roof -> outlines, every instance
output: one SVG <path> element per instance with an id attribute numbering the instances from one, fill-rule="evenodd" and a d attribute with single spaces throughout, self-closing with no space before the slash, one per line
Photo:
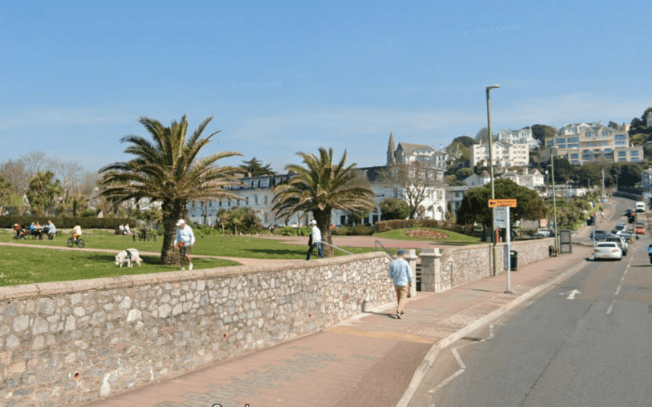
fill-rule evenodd
<path id="1" fill-rule="evenodd" d="M 426 149 L 431 151 L 435 151 L 436 150 L 432 147 L 425 145 L 420 144 L 406 143 L 400 142 L 397 148 L 397 150 L 401 150 L 408 154 L 410 154 L 419 149 Z"/>

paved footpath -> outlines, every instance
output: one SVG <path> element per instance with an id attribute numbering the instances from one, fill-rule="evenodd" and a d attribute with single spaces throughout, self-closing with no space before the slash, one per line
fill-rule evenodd
<path id="1" fill-rule="evenodd" d="M 396 406 L 407 391 L 418 384 L 418 378 L 436 348 L 450 342 L 452 335 L 462 335 L 474 325 L 490 322 L 490 318 L 497 318 L 547 285 L 552 286 L 565 276 L 581 268 L 591 253 L 590 248 L 576 246 L 573 253 L 522 267 L 511 275 L 514 294 L 505 294 L 505 276 L 491 277 L 438 294 L 418 292 L 418 297 L 407 302 L 404 319 L 393 318 L 394 304 L 362 314 L 337 326 L 262 350 L 214 364 L 193 372 L 85 405 L 85 407 L 195 407 L 228 406 L 273 407 L 290 406 L 333 407 Z"/>

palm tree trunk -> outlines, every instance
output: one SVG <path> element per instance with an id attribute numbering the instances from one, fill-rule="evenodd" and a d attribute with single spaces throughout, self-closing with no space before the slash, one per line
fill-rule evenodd
<path id="1" fill-rule="evenodd" d="M 332 245 L 332 239 L 330 227 L 331 221 L 331 215 L 332 211 L 330 208 L 326 208 L 326 210 L 320 211 L 313 211 L 313 216 L 316 221 L 322 235 L 322 240 L 328 244 Z M 326 257 L 334 257 L 334 251 L 332 247 L 327 245 L 322 245 L 323 250 Z"/>
<path id="2" fill-rule="evenodd" d="M 162 222 L 164 227 L 164 234 L 163 243 L 161 251 L 161 262 L 164 264 L 175 264 L 177 261 L 177 254 L 174 249 L 174 240 L 176 233 L 176 223 L 184 214 L 183 206 L 175 205 L 171 203 L 166 203 L 162 204 L 163 216 Z"/>

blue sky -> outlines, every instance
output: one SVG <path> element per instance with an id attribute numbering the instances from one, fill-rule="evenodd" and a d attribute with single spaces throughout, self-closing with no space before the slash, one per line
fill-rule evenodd
<path id="1" fill-rule="evenodd" d="M 608 120 L 628 123 L 652 104 L 652 83 L 649 72 L 652 61 L 649 26 L 641 16 L 652 15 L 652 2 L 631 1 L 460 1 L 456 2 L 340 1 L 318 2 L 294 1 L 261 2 L 257 1 L 156 1 L 77 1 L 34 1 L 4 2 L 0 14 L 0 162 L 38 149 L 60 159 L 77 161 L 91 171 L 111 162 L 128 159 L 118 139 L 127 134 L 146 135 L 136 120 L 143 115 L 168 123 L 186 113 L 193 128 L 208 116 L 215 116 L 209 130 L 222 132 L 206 151 L 232 150 L 270 162 L 277 171 L 296 159 L 296 151 L 314 151 L 320 146 L 333 147 L 338 155 L 346 148 L 352 161 L 364 166 L 384 164 L 389 132 L 393 130 L 396 140 L 438 146 L 464 134 L 474 136 L 486 123 L 485 86 L 496 83 L 503 86 L 492 93 L 494 129 L 517 128 L 538 123 L 560 126 L 565 122 Z M 224 164 L 238 164 L 238 158 Z"/>

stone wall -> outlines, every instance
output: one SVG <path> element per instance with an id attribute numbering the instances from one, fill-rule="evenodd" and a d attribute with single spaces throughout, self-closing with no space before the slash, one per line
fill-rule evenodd
<path id="1" fill-rule="evenodd" d="M 422 264 L 422 290 L 439 292 L 474 281 L 491 276 L 493 265 L 492 244 L 481 244 L 470 246 L 448 249 L 441 255 L 437 249 L 426 249 L 421 252 Z M 518 252 L 518 268 L 528 264 L 543 260 L 549 256 L 548 247 L 555 243 L 553 238 L 511 242 L 511 249 Z M 504 252 L 506 243 L 497 244 L 496 255 L 498 269 L 496 274 L 501 274 L 505 271 L 504 267 Z"/>
<path id="2" fill-rule="evenodd" d="M 0 288 L 0 405 L 64 406 L 109 396 L 156 380 L 171 377 L 202 365 L 273 345 L 335 324 L 358 313 L 365 307 L 371 307 L 394 301 L 393 286 L 386 275 L 389 257 L 381 253 L 367 253 L 361 255 L 269 266 L 236 267 L 120 277 Z"/>

